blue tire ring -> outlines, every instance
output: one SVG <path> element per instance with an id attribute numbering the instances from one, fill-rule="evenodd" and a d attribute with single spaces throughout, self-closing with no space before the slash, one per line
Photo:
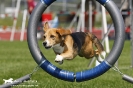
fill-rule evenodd
<path id="1" fill-rule="evenodd" d="M 63 80 L 72 82 L 77 81 L 75 82 L 80 82 L 88 80 L 90 80 L 97 77 L 101 75 L 110 69 L 115 63 L 119 57 L 123 48 L 125 35 L 124 32 L 124 24 L 123 19 L 119 10 L 116 5 L 115 5 L 113 1 L 109 0 L 97 0 L 100 4 L 104 5 L 106 9 L 109 13 L 110 14 L 114 24 L 115 30 L 115 39 L 114 44 L 111 51 L 105 60 L 99 65 L 89 70 L 87 70 L 79 72 L 76 73 L 60 69 L 50 63 L 45 57 L 40 50 L 38 46 L 36 35 L 37 35 L 37 25 L 42 14 L 50 4 L 54 2 L 56 0 L 41 0 L 41 2 L 39 2 L 33 11 L 33 12 L 30 17 L 28 27 L 27 35 L 28 39 L 28 45 L 31 53 L 34 59 L 38 65 L 40 65 L 41 68 L 51 75 L 55 77 Z"/>

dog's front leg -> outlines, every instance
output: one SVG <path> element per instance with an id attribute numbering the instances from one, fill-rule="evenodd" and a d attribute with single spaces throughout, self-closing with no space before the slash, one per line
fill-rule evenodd
<path id="1" fill-rule="evenodd" d="M 59 64 L 63 64 L 63 61 L 64 59 L 69 60 L 73 59 L 74 57 L 72 53 L 69 53 L 69 51 L 66 52 L 59 55 L 56 55 L 55 62 L 58 62 Z"/>
<path id="2" fill-rule="evenodd" d="M 65 59 L 69 60 L 74 58 L 73 47 L 73 41 L 71 36 L 67 36 L 65 39 L 64 44 L 65 42 L 65 48 L 64 52 L 59 55 L 56 56 L 55 61 L 55 62 L 59 62 L 57 63 L 62 64 L 64 59 Z"/>

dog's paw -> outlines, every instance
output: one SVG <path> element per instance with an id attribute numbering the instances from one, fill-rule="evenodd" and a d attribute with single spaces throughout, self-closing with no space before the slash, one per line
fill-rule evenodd
<path id="1" fill-rule="evenodd" d="M 63 60 L 57 63 L 61 64 L 59 65 L 63 64 Z"/>
<path id="2" fill-rule="evenodd" d="M 102 52 L 101 53 L 98 57 L 97 60 L 100 62 L 104 61 L 104 60 L 106 56 L 106 52 L 104 51 Z"/>
<path id="3" fill-rule="evenodd" d="M 59 62 L 63 60 L 63 57 L 60 55 L 56 55 L 56 57 L 55 61 Z"/>
<path id="4" fill-rule="evenodd" d="M 106 52 L 104 51 L 102 51 L 100 56 L 101 56 L 102 59 L 105 59 L 106 55 Z"/>
<path id="5" fill-rule="evenodd" d="M 63 57 L 61 55 L 57 55 L 55 59 L 55 62 L 58 62 L 59 64 L 63 64 Z"/>

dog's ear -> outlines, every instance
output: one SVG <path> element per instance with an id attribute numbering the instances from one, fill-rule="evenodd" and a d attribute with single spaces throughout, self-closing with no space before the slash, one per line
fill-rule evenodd
<path id="1" fill-rule="evenodd" d="M 43 29 L 45 33 L 49 28 L 50 28 L 48 22 L 45 22 Z"/>
<path id="2" fill-rule="evenodd" d="M 58 36 L 62 36 L 66 35 L 71 34 L 71 30 L 65 29 L 58 29 L 57 28 L 56 33 L 60 35 Z"/>

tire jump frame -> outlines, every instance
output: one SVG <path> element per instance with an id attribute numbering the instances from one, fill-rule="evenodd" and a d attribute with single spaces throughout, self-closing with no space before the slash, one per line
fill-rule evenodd
<path id="1" fill-rule="evenodd" d="M 55 66 L 48 61 L 45 57 L 40 50 L 38 46 L 36 35 L 37 35 L 37 25 L 42 14 L 47 8 L 50 4 L 51 4 L 56 0 L 41 0 L 41 2 L 39 2 L 33 11 L 33 13 L 31 15 L 28 26 L 28 32 L 27 30 L 28 36 L 27 34 L 28 40 L 28 45 L 31 53 L 34 59 L 38 65 L 40 65 L 41 68 L 51 75 L 57 78 L 67 81 L 74 82 L 74 81 L 79 82 L 90 80 L 97 77 L 101 75 L 110 69 L 115 63 L 120 55 L 123 48 L 125 35 L 124 32 L 124 28 L 125 28 L 122 16 L 121 17 L 121 13 L 117 7 L 114 3 L 113 1 L 109 0 L 95 0 L 98 1 L 101 5 L 105 6 L 106 9 L 109 13 L 110 14 L 114 24 L 115 30 L 115 39 L 113 47 L 111 51 L 105 60 L 99 65 L 89 70 L 87 70 L 79 72 L 76 73 L 64 70 L 61 69 Z"/>
<path id="2" fill-rule="evenodd" d="M 60 69 L 50 63 L 45 57 L 40 50 L 38 46 L 37 39 L 36 34 L 37 36 L 37 25 L 41 17 L 41 13 L 42 15 L 43 11 L 45 11 L 47 7 L 55 1 L 56 0 L 41 0 L 41 2 L 39 2 L 33 11 L 33 12 L 31 15 L 28 26 L 28 36 L 27 34 L 28 40 L 28 45 L 31 53 L 34 59 L 38 65 L 39 66 L 48 73 L 53 76 L 60 79 L 67 81 L 74 82 L 74 81 L 79 82 L 90 80 L 99 76 L 103 74 L 111 68 L 115 63 L 120 55 L 123 48 L 125 35 L 124 34 L 124 24 L 123 19 L 119 10 L 116 6 L 113 1 L 109 0 L 95 0 L 98 1 L 101 5 L 105 6 L 106 10 L 108 11 L 112 18 L 114 24 L 115 30 L 115 39 L 113 47 L 111 51 L 107 57 L 102 63 L 95 67 L 89 70 L 87 70 L 79 72 L 76 73 Z M 17 79 L 12 83 L 9 83 L 1 85 L 0 84 L 0 88 L 8 88 L 14 86 L 12 85 L 17 85 L 25 81 L 30 80 L 32 73 L 31 73 Z M 127 75 L 123 74 L 122 73 L 122 78 L 126 81 L 133 83 L 133 78 Z"/>

